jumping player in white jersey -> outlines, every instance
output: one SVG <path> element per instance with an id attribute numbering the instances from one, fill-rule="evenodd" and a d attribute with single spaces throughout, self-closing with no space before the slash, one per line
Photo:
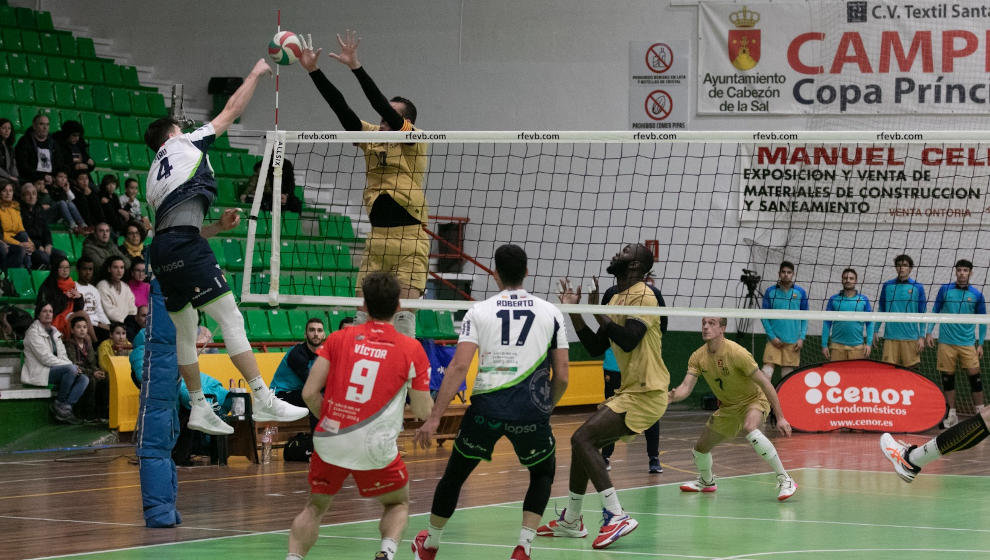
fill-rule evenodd
<path id="1" fill-rule="evenodd" d="M 433 560 L 437 553 L 443 529 L 455 510 L 462 485 L 481 460 L 490 461 L 495 443 L 504 435 L 510 440 L 520 461 L 530 472 L 530 482 L 523 504 L 523 519 L 518 546 L 512 551 L 511 560 L 529 560 L 532 541 L 549 499 L 555 472 L 555 442 L 549 421 L 550 413 L 565 391 L 568 381 L 568 345 L 562 313 L 553 305 L 526 292 L 521 286 L 527 273 L 525 251 L 516 245 L 503 245 L 495 251 L 496 282 L 502 292 L 473 306 L 464 317 L 456 352 L 446 370 L 431 416 L 415 434 L 414 441 L 427 448 L 447 406 L 464 380 L 476 351 L 478 355 L 478 370 L 469 407 L 465 414 L 445 471 L 435 490 L 428 530 L 419 531 L 411 547 L 417 560 Z"/>
<path id="2" fill-rule="evenodd" d="M 347 477 L 353 475 L 361 497 L 378 499 L 384 508 L 380 524 L 381 548 L 375 560 L 394 560 L 398 543 L 408 520 L 408 471 L 397 449 L 396 438 L 401 430 L 407 389 L 413 414 L 421 419 L 428 416 L 433 405 L 429 392 L 429 362 L 423 347 L 414 339 L 398 332 L 392 322 L 399 307 L 400 284 L 390 273 L 374 272 L 365 277 L 362 284 L 366 310 L 372 321 L 332 333 L 320 347 L 303 390 L 303 398 L 319 421 L 314 434 L 314 453 L 310 459 L 309 480 L 311 491 L 308 503 L 292 523 L 287 560 L 301 560 L 317 540 L 320 522 Z"/>
<path id="3" fill-rule="evenodd" d="M 188 134 L 183 134 L 175 120 L 167 118 L 159 119 L 150 124 L 145 134 L 146 145 L 157 153 L 148 174 L 147 197 L 155 213 L 155 234 L 150 250 L 151 263 L 164 295 L 166 309 L 175 326 L 178 369 L 189 390 L 192 405 L 188 427 L 211 434 L 232 434 L 234 429 L 219 418 L 204 397 L 200 381 L 196 342 L 200 309 L 216 321 L 221 329 L 230 358 L 253 391 L 253 419 L 257 422 L 293 421 L 308 415 L 308 409 L 288 404 L 275 397 L 262 378 L 245 332 L 243 319 L 206 238 L 237 226 L 239 219 L 236 210 L 227 210 L 219 222 L 203 227 L 204 219 L 217 194 L 215 178 L 206 151 L 218 135 L 223 134 L 243 112 L 252 97 L 260 76 L 272 73 L 265 60 L 259 60 L 221 112 L 211 122 Z"/>

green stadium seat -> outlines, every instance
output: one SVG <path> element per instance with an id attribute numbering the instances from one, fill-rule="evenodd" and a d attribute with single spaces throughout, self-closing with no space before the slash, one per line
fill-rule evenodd
<path id="1" fill-rule="evenodd" d="M 12 28 L 16 28 L 17 24 L 16 15 L 13 7 L 12 7 L 5 4 L 0 7 L 0 26 Z"/>
<path id="2" fill-rule="evenodd" d="M 61 53 L 58 35 L 51 32 L 44 32 L 40 34 L 41 53 L 51 56 L 59 56 Z"/>
<path id="3" fill-rule="evenodd" d="M 38 80 L 34 82 L 35 98 L 37 104 L 48 107 L 53 107 L 57 105 L 54 90 L 54 83 L 46 81 Z"/>
<path id="4" fill-rule="evenodd" d="M 354 318 L 356 314 L 355 310 L 351 310 L 334 310 L 327 313 L 327 319 L 329 323 L 327 326 L 332 332 L 339 330 L 340 326 L 340 321 L 347 317 Z"/>
<path id="5" fill-rule="evenodd" d="M 324 238 L 342 240 L 352 240 L 355 238 L 350 217 L 332 214 L 328 214 L 325 219 L 320 221 L 320 236 Z"/>
<path id="6" fill-rule="evenodd" d="M 81 61 L 73 58 L 65 59 L 65 63 L 68 80 L 76 84 L 82 84 L 86 83 L 85 64 Z"/>
<path id="7" fill-rule="evenodd" d="M 33 9 L 22 7 L 15 7 L 14 10 L 17 23 L 17 26 L 23 29 L 37 29 L 37 16 Z"/>
<path id="8" fill-rule="evenodd" d="M 63 231 L 54 231 L 52 234 L 52 241 L 53 249 L 61 251 L 67 255 L 70 263 L 75 263 L 78 257 L 78 255 L 74 246 L 71 234 Z"/>
<path id="9" fill-rule="evenodd" d="M 256 163 L 261 161 L 261 157 L 245 153 L 240 154 L 241 163 L 241 167 L 245 175 L 250 175 L 253 171 L 253 167 Z"/>
<path id="10" fill-rule="evenodd" d="M 61 128 L 62 120 L 61 113 L 57 109 L 50 107 L 46 107 L 44 108 L 38 108 L 38 113 L 46 113 L 50 120 L 50 130 L 53 131 L 57 130 Z"/>
<path id="11" fill-rule="evenodd" d="M 40 108 L 29 105 L 18 105 L 18 111 L 22 125 L 26 129 L 32 125 L 34 118 L 37 114 Z"/>
<path id="12" fill-rule="evenodd" d="M 0 51 L 0 75 L 7 76 L 11 75 L 11 73 L 6 53 Z"/>
<path id="13" fill-rule="evenodd" d="M 18 52 L 22 51 L 21 33 L 19 29 L 13 28 L 4 28 L 0 33 L 0 48 L 7 51 Z"/>
<path id="14" fill-rule="evenodd" d="M 0 102 L 8 103 L 16 101 L 16 97 L 13 86 L 13 83 L 11 79 L 3 76 L 0 80 Z"/>
<path id="15" fill-rule="evenodd" d="M 109 144 L 111 163 L 111 167 L 115 169 L 131 169 L 129 149 L 127 143 L 111 142 Z"/>
<path id="16" fill-rule="evenodd" d="M 121 82 L 124 87 L 135 88 L 140 87 L 140 84 L 136 67 L 132 66 L 120 66 L 121 78 Z"/>
<path id="17" fill-rule="evenodd" d="M 226 268 L 226 262 L 224 253 L 223 242 L 224 240 L 215 236 L 207 239 L 207 241 L 213 252 L 218 264 L 221 268 Z"/>
<path id="18" fill-rule="evenodd" d="M 9 118 L 12 122 L 12 124 L 15 131 L 23 131 L 23 126 L 20 117 L 18 109 L 15 105 L 8 103 L 0 103 L 0 117 Z"/>
<path id="19" fill-rule="evenodd" d="M 149 115 L 156 117 L 165 117 L 168 111 L 165 103 L 163 95 L 159 93 L 153 93 L 148 96 Z"/>
<path id="20" fill-rule="evenodd" d="M 294 340 L 293 334 L 288 313 L 284 310 L 276 309 L 269 312 L 268 317 L 271 335 L 274 340 L 279 341 L 290 341 Z"/>
<path id="21" fill-rule="evenodd" d="M 92 59 L 96 59 L 95 47 L 92 39 L 83 37 L 79 37 L 75 39 L 77 55 L 82 58 Z"/>
<path id="22" fill-rule="evenodd" d="M 42 47 L 40 38 L 40 34 L 36 31 L 28 30 L 21 30 L 21 46 L 23 51 L 27 53 L 42 53 Z"/>
<path id="23" fill-rule="evenodd" d="M 217 181 L 218 196 L 217 197 L 217 203 L 223 205 L 233 204 L 238 202 L 235 184 L 233 179 L 225 178 L 219 178 Z"/>
<path id="24" fill-rule="evenodd" d="M 143 142 L 143 131 L 139 129 L 137 120 L 131 117 L 125 116 L 118 119 L 121 133 L 121 139 L 128 142 L 138 143 Z"/>
<path id="25" fill-rule="evenodd" d="M 94 108 L 93 87 L 86 85 L 77 85 L 75 88 L 75 108 L 84 111 L 92 111 Z"/>
<path id="26" fill-rule="evenodd" d="M 293 340 L 301 340 L 305 338 L 306 324 L 309 318 L 308 312 L 300 309 L 286 311 L 291 329 L 291 336 Z"/>
<path id="27" fill-rule="evenodd" d="M 344 245 L 333 245 L 331 248 L 331 253 L 335 258 L 336 270 L 349 272 L 357 270 L 352 261 L 350 251 L 348 247 Z"/>
<path id="28" fill-rule="evenodd" d="M 33 85 L 31 81 L 23 78 L 13 80 L 13 88 L 16 101 L 20 104 L 34 104 L 35 98 Z"/>
<path id="29" fill-rule="evenodd" d="M 125 140 L 123 139 L 120 127 L 120 118 L 114 115 L 104 114 L 101 117 L 101 129 L 103 133 L 103 137 L 110 140 Z"/>
<path id="30" fill-rule="evenodd" d="M 31 270 L 30 273 L 32 278 L 32 282 L 37 292 L 42 284 L 52 272 L 45 270 Z"/>
<path id="31" fill-rule="evenodd" d="M 89 139 L 103 139 L 107 138 L 102 131 L 102 114 L 85 111 L 80 113 L 81 123 L 85 132 L 85 136 Z M 95 157 L 93 162 L 96 162 Z"/>
<path id="32" fill-rule="evenodd" d="M 416 310 L 416 338 L 423 338 L 432 339 L 439 338 L 439 330 L 436 311 L 425 309 Z"/>
<path id="33" fill-rule="evenodd" d="M 224 134 L 216 138 L 212 146 L 215 149 L 230 149 L 229 134 Z"/>
<path id="34" fill-rule="evenodd" d="M 245 174 L 241 166 L 241 161 L 238 154 L 229 152 L 222 152 L 223 165 L 222 163 L 226 175 L 235 176 L 244 176 Z"/>
<path id="35" fill-rule="evenodd" d="M 46 60 L 49 79 L 59 81 L 68 81 L 68 75 L 65 60 L 59 57 L 49 55 Z"/>
<path id="36" fill-rule="evenodd" d="M 142 144 L 127 144 L 131 168 L 142 169 L 146 169 L 150 168 L 151 162 L 151 155 L 147 147 Z"/>
<path id="37" fill-rule="evenodd" d="M 300 219 L 298 214 L 287 212 L 282 214 L 281 233 L 283 237 L 292 239 L 298 237 L 300 232 Z"/>
<path id="38" fill-rule="evenodd" d="M 438 329 L 438 338 L 445 339 L 458 339 L 458 334 L 454 326 L 453 317 L 453 313 L 450 311 L 443 310 L 437 311 Z"/>
<path id="39" fill-rule="evenodd" d="M 104 65 L 101 61 L 95 60 L 84 60 L 83 63 L 86 74 L 86 81 L 89 83 L 102 85 L 106 86 L 107 85 L 104 79 L 103 72 Z"/>
<path id="40" fill-rule="evenodd" d="M 245 254 L 243 242 L 239 239 L 231 238 L 224 238 L 222 241 L 222 246 L 226 268 L 230 270 L 235 270 L 240 271 L 244 269 L 244 254 Z"/>
<path id="41" fill-rule="evenodd" d="M 99 167 L 111 167 L 111 157 L 108 142 L 98 139 L 91 139 L 89 142 L 89 150 L 90 156 L 94 161 L 95 165 Z"/>
<path id="42" fill-rule="evenodd" d="M 102 113 L 114 113 L 114 108 L 113 101 L 110 88 L 103 86 L 93 86 L 93 107 L 95 111 Z"/>
<path id="43" fill-rule="evenodd" d="M 37 299 L 37 292 L 33 284 L 31 274 L 27 269 L 21 268 L 9 268 L 7 272 L 8 277 L 18 295 L 16 301 L 33 302 Z"/>
<path id="44" fill-rule="evenodd" d="M 7 57 L 9 72 L 11 75 L 19 77 L 29 77 L 30 75 L 26 55 L 15 52 L 7 53 Z"/>
<path id="45" fill-rule="evenodd" d="M 122 115 L 128 115 L 132 112 L 130 100 L 131 96 L 131 92 L 129 90 L 121 89 L 115 89 L 111 91 L 112 106 L 114 113 Z"/>
<path id="46" fill-rule="evenodd" d="M 45 55 L 37 54 L 26 54 L 29 74 L 29 77 L 36 80 L 48 78 L 48 70 Z"/>
<path id="47" fill-rule="evenodd" d="M 70 120 L 74 120 L 81 123 L 81 115 L 80 111 L 73 109 L 63 109 L 59 111 L 61 117 L 60 121 L 64 123 L 66 121 Z M 57 90 L 56 91 L 56 95 L 58 95 Z"/>
<path id="48" fill-rule="evenodd" d="M 247 324 L 249 340 L 264 341 L 273 341 L 271 329 L 269 325 L 267 313 L 263 310 L 259 309 L 247 309 L 244 313 Z"/>
<path id="49" fill-rule="evenodd" d="M 256 242 L 252 253 L 252 269 L 257 271 L 270 269 L 272 256 L 268 243 Z M 289 262 L 284 255 L 281 258 L 283 262 Z"/>
<path id="50" fill-rule="evenodd" d="M 59 41 L 59 48 L 61 56 L 70 57 L 74 57 L 78 55 L 78 50 L 75 39 L 71 34 L 67 33 L 58 35 Z"/>
<path id="51" fill-rule="evenodd" d="M 37 17 L 37 29 L 44 31 L 50 31 L 54 30 L 54 27 L 51 13 L 46 11 L 40 11 L 36 13 Z"/>
<path id="52" fill-rule="evenodd" d="M 131 92 L 131 100 L 132 112 L 136 115 L 150 115 L 151 113 L 148 104 L 149 94 L 146 92 L 136 90 Z"/>
<path id="53" fill-rule="evenodd" d="M 104 83 L 109 86 L 114 87 L 119 87 L 124 85 L 120 67 L 114 63 L 110 62 L 111 63 L 103 63 L 103 69 Z"/>

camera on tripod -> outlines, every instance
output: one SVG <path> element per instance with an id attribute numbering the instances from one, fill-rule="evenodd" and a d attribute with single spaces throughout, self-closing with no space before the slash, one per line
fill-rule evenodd
<path id="1" fill-rule="evenodd" d="M 752 293 L 756 292 L 762 279 L 762 277 L 752 270 L 747 269 L 743 269 L 742 274 L 739 281 L 744 284 L 749 292 Z"/>

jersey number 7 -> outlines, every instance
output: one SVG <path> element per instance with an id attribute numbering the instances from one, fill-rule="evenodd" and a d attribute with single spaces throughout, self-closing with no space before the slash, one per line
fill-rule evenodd
<path id="1" fill-rule="evenodd" d="M 520 346 L 524 345 L 536 316 L 532 310 L 515 310 L 511 312 L 511 319 L 519 320 L 524 318 L 525 322 L 520 333 L 515 345 Z M 510 345 L 510 310 L 501 310 L 495 314 L 501 319 L 501 345 Z"/>

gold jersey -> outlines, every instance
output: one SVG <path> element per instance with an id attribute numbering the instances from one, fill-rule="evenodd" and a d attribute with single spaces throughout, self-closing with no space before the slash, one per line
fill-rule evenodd
<path id="1" fill-rule="evenodd" d="M 610 319 L 619 325 L 624 326 L 627 320 L 635 320 L 643 323 L 647 328 L 646 334 L 632 351 L 626 352 L 612 341 L 611 346 L 621 373 L 622 382 L 618 392 L 624 393 L 644 392 L 669 389 L 670 375 L 661 355 L 662 335 L 660 328 L 660 316 L 656 315 L 633 316 L 629 315 L 609 315 Z M 635 306 L 658 307 L 658 302 L 652 290 L 643 282 L 639 282 L 611 298 L 606 306 Z"/>
<path id="2" fill-rule="evenodd" d="M 754 402 L 765 397 L 762 390 L 751 377 L 758 367 L 751 353 L 737 343 L 727 339 L 722 341 L 717 351 L 711 352 L 706 344 L 694 352 L 688 360 L 687 374 L 703 377 L 721 403 L 722 408 Z"/>
<path id="3" fill-rule="evenodd" d="M 428 145 L 424 143 L 387 143 L 375 142 L 357 144 L 364 152 L 366 163 L 366 186 L 363 193 L 363 201 L 366 212 L 370 213 L 375 200 L 381 195 L 389 195 L 415 219 L 425 224 L 428 216 L 428 209 L 423 188 L 423 181 L 428 165 Z M 362 121 L 362 131 L 379 131 L 381 126 Z M 415 130 L 409 121 L 405 120 L 401 131 L 410 131 Z"/>

